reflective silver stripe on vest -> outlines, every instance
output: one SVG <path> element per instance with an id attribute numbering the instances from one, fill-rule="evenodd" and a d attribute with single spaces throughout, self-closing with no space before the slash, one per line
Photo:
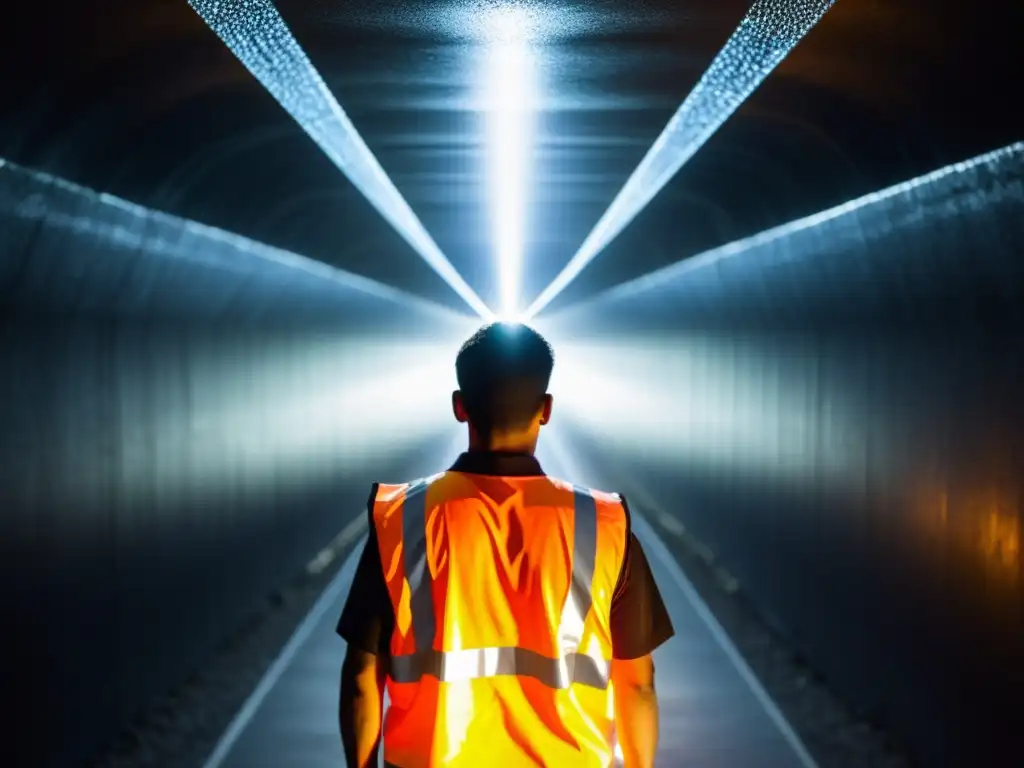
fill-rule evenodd
<path id="1" fill-rule="evenodd" d="M 572 576 L 569 589 L 562 612 L 558 633 L 559 647 L 563 655 L 574 652 L 578 649 L 582 640 L 584 625 L 592 604 L 592 588 L 596 559 L 597 537 L 596 528 L 597 522 L 596 501 L 587 489 L 574 486 L 574 540 L 572 560 Z"/>
<path id="2" fill-rule="evenodd" d="M 552 688 L 563 689 L 574 683 L 602 689 L 608 687 L 609 661 L 579 652 L 586 619 L 592 606 L 592 588 L 597 552 L 597 519 L 596 502 L 588 490 L 574 486 L 574 520 L 572 574 L 561 616 L 557 637 L 560 658 L 550 658 L 529 649 L 509 647 L 440 651 L 434 649 L 435 615 L 432 597 L 432 578 L 426 563 L 426 490 L 432 478 L 411 484 L 403 501 L 402 516 L 405 575 L 410 587 L 410 605 L 416 653 L 392 657 L 389 675 L 395 683 L 412 683 L 427 675 L 446 683 L 504 675 L 531 677 Z"/>
<path id="3" fill-rule="evenodd" d="M 492 647 L 488 648 L 447 651 L 431 651 L 395 657 L 391 661 L 390 676 L 397 683 L 414 683 L 424 676 L 431 676 L 442 682 L 459 682 L 505 675 L 534 678 L 550 688 L 564 689 L 575 683 L 601 689 L 607 688 L 610 665 L 607 661 L 576 652 L 570 653 L 559 659 L 550 658 L 531 650 L 517 647 Z"/>
<path id="4" fill-rule="evenodd" d="M 426 497 L 431 477 L 413 482 L 407 489 L 402 508 L 403 544 L 403 555 L 405 574 L 410 590 L 410 608 L 415 646 L 418 652 L 430 651 L 433 646 L 435 631 L 435 614 L 432 596 L 432 574 L 427 566 L 426 549 Z"/>

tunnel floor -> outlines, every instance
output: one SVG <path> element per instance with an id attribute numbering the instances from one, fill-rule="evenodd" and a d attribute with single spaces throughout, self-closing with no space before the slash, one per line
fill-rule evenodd
<path id="1" fill-rule="evenodd" d="M 816 765 L 896 768 L 909 765 L 883 733 L 850 712 L 768 632 L 716 570 L 703 562 L 685 537 L 634 509 L 634 529 L 643 542 L 676 629 L 676 636 L 655 652 L 662 728 L 657 764 L 747 768 L 805 768 Z M 362 515 L 347 527 L 326 552 L 337 554 L 336 560 L 277 599 L 273 615 L 250 630 L 243 645 L 227 651 L 201 680 L 193 682 L 191 696 L 176 696 L 98 762 L 104 768 L 151 765 L 214 768 L 268 768 L 272 766 L 336 766 L 343 763 L 336 719 L 338 674 L 345 646 L 333 629 L 348 590 L 366 527 Z"/>

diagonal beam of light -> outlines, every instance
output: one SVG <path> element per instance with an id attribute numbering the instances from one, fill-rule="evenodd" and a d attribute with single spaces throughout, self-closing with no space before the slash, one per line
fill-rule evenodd
<path id="1" fill-rule="evenodd" d="M 383 300 L 451 324 L 461 332 L 466 316 L 432 300 L 310 258 L 243 237 L 235 233 L 145 207 L 107 193 L 94 191 L 53 175 L 13 164 L 0 156 L 0 229 L 17 244 L 20 231 L 28 224 L 32 230 L 58 232 L 76 242 L 85 238 L 67 258 L 88 264 L 99 253 L 111 263 L 106 272 L 113 276 L 121 274 L 127 253 L 138 265 L 138 275 L 113 288 L 120 278 L 111 277 L 109 300 L 133 305 L 153 300 L 159 294 L 160 281 L 152 277 L 155 259 L 178 262 L 184 270 L 198 269 L 218 277 L 214 282 L 239 281 L 255 289 L 262 280 L 274 283 L 283 299 L 290 290 L 309 290 L 332 284 L 340 290 L 332 300 L 339 305 L 352 306 L 355 293 Z M 201 292 L 189 299 L 189 310 L 199 313 L 229 302 L 233 293 Z M 27 285 L 50 285 L 52 279 L 29 279 Z M 59 294 L 48 286 L 47 295 L 53 297 Z M 68 266 L 72 274 L 82 268 Z"/>
<path id="2" fill-rule="evenodd" d="M 718 269 L 731 260 L 743 261 L 745 270 L 774 270 L 804 258 L 829 259 L 851 251 L 858 239 L 871 238 L 911 216 L 915 222 L 947 212 L 956 201 L 956 189 L 967 190 L 960 204 L 974 208 L 993 207 L 1014 194 L 1000 179 L 1001 173 L 1011 177 L 1015 170 L 1001 171 L 1001 167 L 1024 170 L 1024 141 L 1010 145 L 861 196 L 839 205 L 682 259 L 607 289 L 545 317 L 546 321 L 562 322 L 569 318 L 608 312 L 608 303 L 635 298 L 650 292 L 650 301 L 656 301 L 653 291 L 672 285 L 677 299 L 684 279 L 703 270 Z M 992 174 L 993 182 L 978 181 L 978 172 Z M 1020 203 L 1022 186 L 1018 182 L 1015 199 Z"/>
<path id="3" fill-rule="evenodd" d="M 582 271 L 639 213 L 683 166 L 739 107 L 813 27 L 833 4 L 835 0 L 757 0 L 695 87 L 677 111 L 569 263 L 526 311 L 526 319 L 532 318 L 562 292 Z"/>
<path id="4" fill-rule="evenodd" d="M 381 214 L 454 291 L 483 318 L 491 319 L 493 314 L 444 255 L 378 162 L 301 47 L 270 0 L 189 0 L 189 4 L 253 75 L 299 124 L 338 168 L 343 172 Z"/>

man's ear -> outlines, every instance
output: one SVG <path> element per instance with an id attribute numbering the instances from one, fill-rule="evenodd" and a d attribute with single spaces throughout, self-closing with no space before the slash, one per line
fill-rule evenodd
<path id="1" fill-rule="evenodd" d="M 553 404 L 553 396 L 547 393 L 544 398 L 541 416 L 540 425 L 546 425 L 550 421 Z"/>
<path id="2" fill-rule="evenodd" d="M 465 406 L 461 391 L 457 390 L 452 392 L 452 404 L 454 416 L 459 423 L 467 423 L 469 419 Z"/>

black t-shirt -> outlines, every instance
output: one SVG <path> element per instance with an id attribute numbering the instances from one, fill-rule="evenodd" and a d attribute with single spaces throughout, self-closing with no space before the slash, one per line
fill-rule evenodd
<path id="1" fill-rule="evenodd" d="M 642 547 L 630 529 L 628 536 L 629 543 L 612 602 L 611 627 L 613 658 L 621 660 L 635 659 L 647 655 L 674 635 L 674 630 Z M 337 626 L 337 632 L 345 641 L 368 653 L 387 656 L 395 619 L 381 563 L 374 527 L 371 521 L 369 538 L 362 552 L 348 598 Z M 503 476 L 527 476 L 544 474 L 535 457 L 517 454 L 466 453 L 451 467 L 452 471 Z M 372 512 L 372 497 L 369 505 Z"/>

